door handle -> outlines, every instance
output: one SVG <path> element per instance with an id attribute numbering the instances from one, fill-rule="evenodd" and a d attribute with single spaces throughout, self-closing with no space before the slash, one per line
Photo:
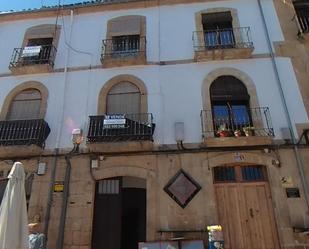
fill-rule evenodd
<path id="1" fill-rule="evenodd" d="M 253 210 L 251 207 L 249 210 L 251 218 L 253 218 L 254 217 Z"/>

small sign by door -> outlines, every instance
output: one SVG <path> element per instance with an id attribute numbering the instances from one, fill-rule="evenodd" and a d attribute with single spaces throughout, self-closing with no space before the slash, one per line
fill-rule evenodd
<path id="1" fill-rule="evenodd" d="M 64 182 L 55 182 L 54 187 L 54 192 L 63 192 L 64 188 Z"/>
<path id="2" fill-rule="evenodd" d="M 300 195 L 299 188 L 286 188 L 287 199 L 288 198 L 300 198 Z"/>

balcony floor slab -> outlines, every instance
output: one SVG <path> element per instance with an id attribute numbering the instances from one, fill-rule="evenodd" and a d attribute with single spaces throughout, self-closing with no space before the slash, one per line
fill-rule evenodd
<path id="1" fill-rule="evenodd" d="M 195 60 L 198 61 L 223 60 L 232 59 L 244 59 L 251 58 L 252 56 L 253 48 L 230 48 L 226 49 L 222 48 L 217 48 L 219 49 L 212 49 L 206 50 L 208 49 L 197 51 L 195 53 Z"/>
<path id="2" fill-rule="evenodd" d="M 266 145 L 270 145 L 274 142 L 273 141 L 272 137 L 264 136 L 252 136 L 248 137 L 219 137 L 217 138 L 213 137 L 204 139 L 204 141 L 202 145 L 202 147 L 228 147 L 249 146 Z"/>
<path id="3" fill-rule="evenodd" d="M 42 154 L 44 150 L 44 149 L 36 145 L 17 145 L 7 146 L 1 145 L 0 148 L 0 158 L 20 157 L 31 156 L 38 156 Z"/>
<path id="4" fill-rule="evenodd" d="M 152 141 L 125 141 L 123 142 L 112 142 L 92 143 L 88 143 L 87 146 L 89 148 L 90 152 L 103 152 L 107 153 L 120 152 L 127 152 L 142 151 L 146 151 L 153 150 L 153 146 L 154 146 Z"/>
<path id="5" fill-rule="evenodd" d="M 49 64 L 34 64 L 32 65 L 18 66 L 14 67 L 10 67 L 11 72 L 15 75 L 28 74 L 46 73 L 53 71 L 53 66 Z"/>

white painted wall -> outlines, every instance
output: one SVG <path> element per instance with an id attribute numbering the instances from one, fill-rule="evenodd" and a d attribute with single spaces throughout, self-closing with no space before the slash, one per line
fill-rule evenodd
<path id="1" fill-rule="evenodd" d="M 12 88 L 25 81 L 34 80 L 42 82 L 49 89 L 49 95 L 46 119 L 50 126 L 52 131 L 47 141 L 47 148 L 55 148 L 58 127 L 62 128 L 60 147 L 71 147 L 70 133 L 73 128 L 80 127 L 87 131 L 88 116 L 97 114 L 97 107 L 99 91 L 108 80 L 120 74 L 131 74 L 142 80 L 146 84 L 148 95 L 148 112 L 153 113 L 156 125 L 155 136 L 155 144 L 169 144 L 174 143 L 174 122 L 181 121 L 185 123 L 185 143 L 201 143 L 201 127 L 200 112 L 202 108 L 202 82 L 212 70 L 224 67 L 236 68 L 247 74 L 255 83 L 258 97 L 259 105 L 269 107 L 277 139 L 281 137 L 280 128 L 288 126 L 286 121 L 275 79 L 269 59 L 250 59 L 252 60 L 227 61 L 204 63 L 198 63 L 164 66 L 142 66 L 107 69 L 97 69 L 89 71 L 78 71 L 68 73 L 67 88 L 65 95 L 64 120 L 62 126 L 58 125 L 62 107 L 61 102 L 64 80 L 64 73 L 59 73 L 40 75 L 31 75 L 19 77 L 12 77 L 0 78 L 1 89 L 0 96 L 1 103 Z M 301 99 L 295 76 L 292 70 L 292 65 L 288 59 L 280 59 L 278 63 L 280 68 L 285 89 L 288 94 L 288 105 L 295 123 L 308 122 L 308 118 Z"/>
<path id="2" fill-rule="evenodd" d="M 78 15 L 74 15 L 73 21 L 71 46 L 80 51 L 89 53 L 93 56 L 86 55 L 82 53 L 72 52 L 69 59 L 69 67 L 91 65 L 100 65 L 100 57 L 102 41 L 106 36 L 106 29 L 108 20 L 118 16 L 129 15 L 142 15 L 146 17 L 147 49 L 147 59 L 151 62 L 192 59 L 194 54 L 193 48 L 192 33 L 196 30 L 195 19 L 195 13 L 205 9 L 222 7 L 237 9 L 241 27 L 250 27 L 253 41 L 255 49 L 253 54 L 263 54 L 268 52 L 262 21 L 256 0 L 233 0 L 231 1 L 213 1 L 202 3 L 184 4 L 138 9 L 112 11 Z M 47 18 L 45 19 L 40 19 L 17 21 L 0 23 L 0 49 L 1 53 L 0 68 L 0 74 L 9 72 L 8 67 L 13 49 L 21 46 L 26 29 L 32 26 L 42 24 L 54 24 L 57 18 Z M 55 68 L 63 68 L 65 63 L 65 52 L 66 48 L 65 41 L 70 43 L 70 16 L 60 16 L 57 21 L 62 27 L 59 45 L 55 63 Z M 269 21 L 268 26 L 272 33 L 271 37 L 273 41 L 280 41 L 284 39 L 281 30 L 272 1 L 263 0 L 263 7 L 265 11 L 267 20 Z"/>
<path id="3" fill-rule="evenodd" d="M 201 142 L 201 127 L 200 112 L 202 108 L 202 82 L 212 70 L 224 67 L 234 68 L 242 71 L 251 77 L 256 86 L 260 107 L 269 106 L 276 137 L 281 138 L 280 128 L 287 127 L 287 124 L 270 59 L 248 59 L 246 60 L 231 60 L 161 66 L 154 65 L 85 70 L 69 72 L 66 78 L 64 73 L 57 73 L 0 77 L 0 109 L 5 97 L 14 87 L 26 81 L 33 80 L 43 83 L 49 89 L 49 95 L 46 119 L 51 128 L 51 133 L 47 140 L 47 148 L 55 148 L 58 135 L 60 139 L 60 147 L 71 147 L 71 130 L 78 127 L 87 132 L 88 116 L 97 113 L 98 95 L 104 84 L 113 77 L 122 74 L 131 74 L 141 79 L 146 84 L 148 95 L 148 112 L 153 113 L 156 125 L 155 136 L 155 144 L 174 144 L 174 123 L 180 121 L 185 122 L 185 143 L 196 143 Z M 60 40 L 54 68 L 63 68 L 65 64 L 66 52 L 67 48 L 65 43 L 72 41 L 71 46 L 81 52 L 70 51 L 68 62 L 69 67 L 94 65 L 100 65 L 101 41 L 105 38 L 107 21 L 112 18 L 124 15 L 145 15 L 147 20 L 147 59 L 151 62 L 193 59 L 192 33 L 195 29 L 195 12 L 209 8 L 228 7 L 237 9 L 241 27 L 250 26 L 256 54 L 263 54 L 268 52 L 260 14 L 256 0 L 235 0 L 190 4 L 186 4 L 156 8 L 114 11 L 73 16 L 72 36 L 70 40 L 70 16 L 59 17 L 58 24 L 62 25 Z M 1 53 L 0 66 L 0 75 L 8 72 L 8 65 L 13 48 L 21 46 L 25 30 L 29 27 L 40 24 L 55 23 L 55 18 L 49 18 L 5 23 L 0 23 L 0 49 Z M 288 107 L 292 114 L 293 123 L 309 122 L 304 107 L 290 60 L 286 58 L 279 58 L 278 64 L 284 89 L 287 96 Z M 278 21 L 275 17 L 274 7 L 271 1 L 263 0 L 263 5 L 266 10 L 266 19 L 272 21 L 268 25 L 272 31 L 272 41 L 278 41 L 283 39 L 282 33 Z M 64 110 L 64 121 L 61 120 L 61 110 Z"/>

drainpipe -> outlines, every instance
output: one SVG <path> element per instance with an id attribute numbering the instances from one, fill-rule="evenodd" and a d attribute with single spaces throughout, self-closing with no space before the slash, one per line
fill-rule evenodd
<path id="1" fill-rule="evenodd" d="M 266 35 L 268 47 L 270 53 L 272 64 L 273 69 L 275 74 L 276 80 L 280 95 L 284 110 L 290 133 L 291 139 L 292 139 L 293 147 L 294 152 L 298 169 L 302 185 L 304 190 L 305 200 L 306 200 L 307 208 L 309 207 L 309 193 L 308 186 L 307 182 L 305 178 L 304 167 L 303 163 L 298 147 L 293 126 L 292 119 L 290 113 L 288 109 L 287 102 L 284 93 L 278 69 L 276 62 L 271 40 L 265 17 L 262 6 L 261 1 L 262 0 L 257 0 L 259 8 L 260 13 L 262 18 L 264 29 Z"/>
<path id="2" fill-rule="evenodd" d="M 66 167 L 64 183 L 64 189 L 62 201 L 62 205 L 60 219 L 57 243 L 56 248 L 58 249 L 62 249 L 63 247 L 64 235 L 66 216 L 67 209 L 67 205 L 69 193 L 69 188 L 71 169 L 71 165 L 70 158 L 73 151 L 72 151 L 65 156 L 66 163 Z M 69 42 L 67 45 L 67 51 L 65 60 L 64 79 L 64 86 L 63 95 L 62 102 L 63 100 L 63 105 L 59 122 L 58 126 L 60 130 L 58 134 L 57 141 L 57 142 L 58 147 L 60 143 L 60 139 L 62 135 L 62 126 L 64 118 L 64 114 L 65 98 L 67 87 L 67 79 L 69 56 L 70 52 L 70 48 L 72 33 L 73 28 L 74 14 L 73 10 L 70 10 L 70 25 Z"/>
<path id="3" fill-rule="evenodd" d="M 50 182 L 49 189 L 47 204 L 47 208 L 45 217 L 44 222 L 44 229 L 43 231 L 45 235 L 45 239 L 43 247 L 43 249 L 47 249 L 48 233 L 49 223 L 51 210 L 53 199 L 53 192 L 56 174 L 57 163 L 58 159 L 59 151 L 60 141 L 62 134 L 62 127 L 64 118 L 64 114 L 65 96 L 67 84 L 67 78 L 68 66 L 70 49 L 71 48 L 67 47 L 66 55 L 65 57 L 64 78 L 64 82 L 62 101 L 61 106 L 62 104 L 62 108 L 60 108 L 60 114 L 57 127 L 58 127 L 57 138 L 56 137 L 55 150 L 54 159 L 51 174 L 51 178 Z M 73 10 L 71 10 L 70 13 L 70 27 L 69 42 L 71 42 L 72 31 L 73 21 Z M 57 243 L 57 248 L 63 248 L 61 247 L 63 246 L 59 247 L 58 246 L 59 243 Z M 62 220 L 60 220 L 60 224 L 63 224 Z M 58 237 L 58 241 L 59 240 L 60 232 L 59 232 Z M 62 229 L 60 227 L 59 231 L 60 231 Z"/>
<path id="4" fill-rule="evenodd" d="M 58 249 L 62 249 L 63 247 L 64 236 L 65 228 L 66 216 L 67 210 L 67 206 L 69 194 L 69 189 L 71 170 L 71 160 L 70 162 L 71 154 L 70 152 L 69 154 L 65 156 L 66 166 L 65 176 L 64 183 L 64 187 L 62 205 L 60 220 L 60 224 L 59 227 L 57 244 L 56 248 Z"/>
<path id="5" fill-rule="evenodd" d="M 56 171 L 57 160 L 58 156 L 59 150 L 57 147 L 55 150 L 54 158 L 51 171 L 51 178 L 49 186 L 49 190 L 47 204 L 47 208 L 44 221 L 44 226 L 43 233 L 45 236 L 44 238 L 43 249 L 46 249 L 48 237 L 48 232 L 50 216 L 52 203 L 53 201 L 53 192 L 55 179 Z"/>

